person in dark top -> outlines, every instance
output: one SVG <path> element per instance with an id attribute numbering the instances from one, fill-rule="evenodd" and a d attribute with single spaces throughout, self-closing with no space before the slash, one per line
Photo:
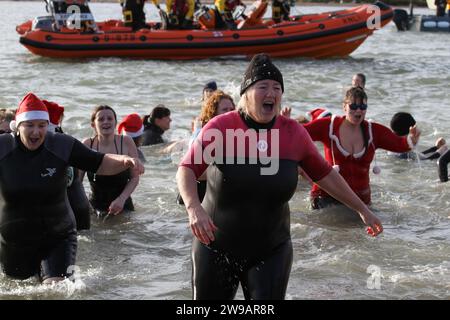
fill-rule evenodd
<path id="1" fill-rule="evenodd" d="M 144 168 L 139 161 L 128 156 L 105 154 L 91 151 L 80 142 L 72 137 L 63 134 L 48 132 L 49 114 L 43 102 L 33 94 L 29 92 L 20 103 L 12 126 L 16 132 L 0 135 L 0 193 L 1 197 L 0 230 L 0 261 L 3 271 L 7 276 L 19 279 L 26 279 L 38 273 L 45 284 L 72 276 L 77 248 L 75 221 L 66 204 L 66 185 L 67 181 L 66 172 L 68 165 L 106 175 L 113 174 L 132 167 L 137 174 L 143 173 Z"/>
<path id="2" fill-rule="evenodd" d="M 438 172 L 439 178 L 441 182 L 447 182 L 448 180 L 448 164 L 450 161 L 450 150 L 448 150 L 439 158 L 438 163 Z"/>
<path id="3" fill-rule="evenodd" d="M 164 132 L 170 129 L 170 122 L 172 121 L 170 117 L 170 110 L 163 105 L 159 104 L 151 111 L 150 115 L 147 115 L 143 117 L 144 129 L 143 140 L 142 145 L 144 146 L 157 144 L 164 143 L 162 136 Z"/>
<path id="4" fill-rule="evenodd" d="M 145 0 L 121 0 L 122 11 L 123 15 L 124 21 L 125 26 L 132 27 L 133 31 L 135 31 L 146 27 L 146 19 L 144 10 Z"/>
<path id="5" fill-rule="evenodd" d="M 275 23 L 279 23 L 282 21 L 288 21 L 291 19 L 289 18 L 290 12 L 290 5 L 289 0 L 272 0 L 272 19 Z"/>
<path id="6" fill-rule="evenodd" d="M 131 197 L 131 195 L 139 183 L 139 175 L 129 170 L 125 170 L 114 175 L 104 176 L 91 171 L 86 172 L 90 183 L 91 191 L 90 201 L 99 216 L 103 216 L 107 214 L 116 215 L 122 213 L 123 210 L 134 211 L 134 206 Z M 122 135 L 116 135 L 115 130 L 117 123 L 117 117 L 115 112 L 110 106 L 102 105 L 95 108 L 91 116 L 91 125 L 96 133 L 94 137 L 83 140 L 83 143 L 90 148 L 97 151 L 112 153 L 112 154 L 127 155 L 133 158 L 138 158 L 138 154 L 136 146 L 131 137 Z M 82 181 L 85 173 L 81 171 L 80 176 Z"/>
<path id="7" fill-rule="evenodd" d="M 445 10 L 447 5 L 447 1 L 445 0 L 435 0 L 434 3 L 436 6 L 436 16 L 438 17 L 445 16 Z"/>
<path id="8" fill-rule="evenodd" d="M 299 164 L 317 184 L 326 189 L 358 212 L 362 220 L 374 230 L 373 236 L 382 232 L 381 222 L 351 190 L 339 174 L 321 156 L 304 128 L 294 120 L 279 115 L 284 86 L 282 74 L 266 54 L 259 54 L 254 56 L 245 73 L 241 85 L 239 109 L 213 118 L 207 123 L 181 162 L 177 174 L 178 187 L 185 203 L 189 218 L 189 222 L 194 238 L 192 248 L 192 282 L 194 299 L 233 299 L 240 282 L 246 299 L 284 299 L 292 262 L 293 251 L 290 232 L 290 212 L 288 202 L 296 191 Z M 196 181 L 205 171 L 207 176 L 207 190 L 203 203 L 198 200 Z"/>
<path id="9" fill-rule="evenodd" d="M 432 160 L 437 159 L 443 155 L 448 149 L 446 145 L 446 141 L 440 136 L 436 141 L 434 146 L 427 149 L 421 152 L 412 151 L 401 153 L 395 153 L 396 156 L 401 159 L 417 159 L 417 157 L 421 160 Z M 416 122 L 414 118 L 410 113 L 404 112 L 398 112 L 391 117 L 390 125 L 391 129 L 396 135 L 401 136 L 407 136 L 409 132 L 409 128 L 415 126 Z"/>
<path id="10" fill-rule="evenodd" d="M 75 177 L 78 177 L 78 169 L 71 166 L 69 166 L 67 170 L 67 189 L 68 203 L 67 203 L 69 210 L 72 210 L 75 218 L 77 230 L 86 230 L 90 229 L 90 219 L 93 209 L 88 200 L 82 182 Z M 42 100 L 48 111 L 49 115 L 49 122 L 47 132 L 64 133 L 61 126 L 65 108 L 52 101 Z"/>

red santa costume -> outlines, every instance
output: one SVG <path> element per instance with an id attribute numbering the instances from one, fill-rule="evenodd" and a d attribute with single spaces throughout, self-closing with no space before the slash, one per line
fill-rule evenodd
<path id="1" fill-rule="evenodd" d="M 361 199 L 365 204 L 370 204 L 371 200 L 371 195 L 369 173 L 370 165 L 374 157 L 376 149 L 380 148 L 394 152 L 405 152 L 411 150 L 412 142 L 406 137 L 399 137 L 388 128 L 380 124 L 364 120 L 361 125 L 362 130 L 365 143 L 364 147 L 359 153 L 353 154 L 344 149 L 340 141 L 339 129 L 346 117 L 331 116 L 319 119 L 304 125 L 311 137 L 313 141 L 319 141 L 324 144 L 325 160 L 336 168 L 352 189 Z M 311 191 L 311 197 L 313 201 L 316 198 L 331 198 L 331 196 L 314 184 Z"/>

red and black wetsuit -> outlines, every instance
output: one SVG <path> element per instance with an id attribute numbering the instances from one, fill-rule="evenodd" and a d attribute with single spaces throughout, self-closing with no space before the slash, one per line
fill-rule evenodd
<path id="1" fill-rule="evenodd" d="M 180 165 L 193 169 L 197 178 L 206 170 L 207 174 L 207 190 L 202 205 L 210 216 L 218 229 L 215 233 L 215 241 L 207 247 L 194 238 L 192 250 L 193 270 L 193 293 L 195 299 L 233 299 L 240 280 L 246 298 L 257 299 L 284 299 L 292 261 L 292 246 L 290 238 L 290 212 L 288 202 L 296 190 L 298 175 L 297 166 L 301 166 L 313 180 L 320 180 L 330 172 L 331 168 L 318 152 L 304 128 L 293 120 L 277 116 L 270 124 L 260 124 L 235 111 L 214 118 L 205 126 Z M 209 165 L 203 157 L 198 163 L 198 152 L 210 150 L 212 145 L 218 146 L 218 143 L 207 140 L 207 135 L 212 132 L 219 133 L 224 137 L 223 148 L 217 147 L 214 154 L 216 158 Z M 258 139 L 240 139 L 226 134 L 238 130 L 256 135 Z M 261 170 L 271 166 L 278 169 L 268 175 L 262 174 Z M 251 151 L 258 147 L 260 152 L 258 156 Z M 265 160 L 272 156 L 270 164 Z M 241 150 L 236 146 L 241 142 Z M 234 148 L 228 144 L 234 142 Z"/>

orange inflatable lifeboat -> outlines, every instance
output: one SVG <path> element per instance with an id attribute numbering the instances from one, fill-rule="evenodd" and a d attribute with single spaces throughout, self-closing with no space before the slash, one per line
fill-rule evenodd
<path id="1" fill-rule="evenodd" d="M 276 24 L 270 19 L 262 19 L 267 7 L 267 0 L 257 0 L 242 21 L 237 21 L 237 28 L 233 30 L 211 30 L 211 16 L 200 17 L 192 30 L 166 30 L 163 23 L 147 23 L 147 28 L 134 31 L 129 27 L 125 27 L 122 21 L 114 20 L 95 22 L 90 12 L 82 11 L 79 25 L 75 28 L 62 23 L 64 17 L 54 15 L 35 18 L 32 22 L 28 21 L 16 28 L 20 35 L 20 43 L 34 54 L 47 57 L 61 58 L 108 57 L 134 57 L 154 59 L 198 59 L 223 56 L 250 56 L 260 52 L 265 52 L 275 57 L 305 57 L 322 58 L 347 56 L 361 45 L 377 28 L 381 28 L 392 20 L 393 12 L 391 7 L 381 2 L 370 5 L 364 5 L 337 11 L 296 16 L 292 16 L 290 20 Z M 209 15 L 214 14 L 208 10 Z"/>

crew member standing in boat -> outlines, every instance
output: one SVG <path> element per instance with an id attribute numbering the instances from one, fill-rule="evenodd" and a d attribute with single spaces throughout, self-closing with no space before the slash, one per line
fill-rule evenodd
<path id="1" fill-rule="evenodd" d="M 124 20 L 125 26 L 132 27 L 133 31 L 135 31 L 144 28 L 146 25 L 144 8 L 145 0 L 121 0 L 122 11 Z"/>
<path id="2" fill-rule="evenodd" d="M 282 21 L 289 21 L 290 9 L 290 5 L 289 0 L 272 0 L 272 19 L 275 23 L 279 23 Z"/>
<path id="3" fill-rule="evenodd" d="M 445 15 L 445 11 L 447 2 L 446 0 L 435 0 L 436 10 L 436 16 L 438 17 L 443 16 Z"/>
<path id="4" fill-rule="evenodd" d="M 166 0 L 166 8 L 169 20 L 170 28 L 173 29 L 192 29 L 193 19 L 195 4 L 194 0 Z"/>
<path id="5" fill-rule="evenodd" d="M 233 17 L 233 13 L 236 8 L 241 5 L 246 6 L 239 0 L 215 0 L 216 25 L 216 29 L 221 29 L 225 28 L 230 29 L 236 29 L 236 24 Z"/>

